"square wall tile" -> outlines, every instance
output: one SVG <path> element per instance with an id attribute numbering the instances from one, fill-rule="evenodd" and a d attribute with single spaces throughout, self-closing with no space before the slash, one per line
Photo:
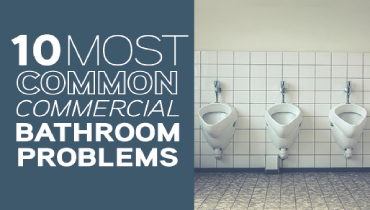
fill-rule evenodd
<path id="1" fill-rule="evenodd" d="M 267 77 L 272 77 L 281 78 L 283 77 L 282 70 L 283 66 L 281 65 L 267 65 Z"/>
<path id="2" fill-rule="evenodd" d="M 250 76 L 249 65 L 234 65 L 234 78 L 246 77 L 247 79 Z"/>
<path id="3" fill-rule="evenodd" d="M 290 153 L 287 159 L 283 161 L 283 168 L 298 168 L 298 157 L 299 159 L 298 155 L 290 155 Z"/>
<path id="4" fill-rule="evenodd" d="M 323 90 L 330 91 L 331 89 L 331 82 L 330 78 L 316 78 L 315 84 L 316 82 L 315 90 Z"/>
<path id="5" fill-rule="evenodd" d="M 316 66 L 316 75 L 315 73 L 316 78 L 323 77 L 331 77 L 331 66 Z"/>
<path id="6" fill-rule="evenodd" d="M 213 90 L 214 92 L 214 81 L 216 81 L 216 79 L 215 78 L 201 77 L 200 82 L 200 89 L 204 91 L 208 90 L 209 91 Z"/>
<path id="7" fill-rule="evenodd" d="M 315 96 L 315 103 L 327 103 L 327 104 L 331 102 L 330 97 L 331 99 L 331 92 L 329 91 L 316 91 Z"/>
<path id="8" fill-rule="evenodd" d="M 299 158 L 299 168 L 313 168 L 314 166 L 314 156 L 312 155 L 300 155 Z"/>
<path id="9" fill-rule="evenodd" d="M 266 78 L 252 78 L 250 81 L 250 90 L 266 90 L 267 88 L 266 82 Z"/>
<path id="10" fill-rule="evenodd" d="M 324 155 L 330 155 L 330 143 L 315 143 L 315 154 Z"/>
<path id="11" fill-rule="evenodd" d="M 283 64 L 298 64 L 298 52 L 283 52 Z"/>
<path id="12" fill-rule="evenodd" d="M 239 118 L 240 117 L 244 117 L 242 116 L 248 117 L 249 115 L 249 104 L 241 104 L 235 103 L 234 106 L 238 113 Z"/>
<path id="13" fill-rule="evenodd" d="M 218 51 L 218 64 L 233 64 L 234 59 L 233 58 L 233 52 L 231 51 Z"/>
<path id="14" fill-rule="evenodd" d="M 344 155 L 331 155 L 331 167 L 334 168 L 342 168 L 346 167 L 346 159 L 342 156 Z"/>
<path id="15" fill-rule="evenodd" d="M 249 117 L 238 117 L 236 128 L 237 129 L 249 129 Z M 248 134 L 249 136 L 249 133 Z"/>
<path id="16" fill-rule="evenodd" d="M 363 65 L 363 53 L 348 53 L 348 65 Z"/>
<path id="17" fill-rule="evenodd" d="M 234 94 L 234 103 L 242 104 L 245 103 L 249 103 L 250 100 L 249 95 L 249 91 L 239 91 L 237 90 L 232 93 L 229 94 Z"/>
<path id="18" fill-rule="evenodd" d="M 340 53 L 335 52 L 333 53 L 332 54 L 332 63 L 333 67 L 335 65 L 347 65 L 347 53 Z"/>
<path id="19" fill-rule="evenodd" d="M 313 142 L 314 140 L 314 130 L 300 130 L 299 135 L 299 140 L 300 144 L 302 142 Z"/>
<path id="20" fill-rule="evenodd" d="M 315 155 L 315 168 L 330 168 L 330 155 Z"/>
<path id="21" fill-rule="evenodd" d="M 315 123 L 315 129 L 330 129 L 330 124 L 327 116 L 323 117 L 320 117 L 316 116 L 314 121 Z"/>
<path id="22" fill-rule="evenodd" d="M 299 91 L 299 103 L 314 103 L 315 97 L 315 92 L 313 91 Z"/>
<path id="23" fill-rule="evenodd" d="M 274 91 L 279 91 L 281 87 L 281 80 L 282 82 L 281 78 L 269 78 L 268 76 L 267 81 L 267 90 Z M 369 87 L 370 89 L 370 86 Z"/>
<path id="24" fill-rule="evenodd" d="M 343 158 L 344 151 L 339 147 L 339 146 L 336 142 L 335 143 L 331 143 L 331 154 L 342 155 Z"/>
<path id="25" fill-rule="evenodd" d="M 201 167 L 204 168 L 216 168 L 216 160 L 214 156 L 213 155 L 211 156 L 203 156 L 202 154 L 201 159 Z"/>
<path id="26" fill-rule="evenodd" d="M 250 82 L 249 78 L 236 78 L 235 76 L 234 81 L 234 90 L 240 90 L 245 91 L 249 90 L 249 80 Z"/>
<path id="27" fill-rule="evenodd" d="M 266 137 L 265 136 L 265 130 L 250 130 L 250 141 L 253 142 L 265 142 Z M 253 123 L 251 120 L 251 127 Z"/>
<path id="28" fill-rule="evenodd" d="M 333 90 L 344 91 L 344 90 L 346 86 L 347 79 L 345 78 L 332 78 L 332 85 L 331 89 Z"/>
<path id="29" fill-rule="evenodd" d="M 284 65 L 283 68 L 283 78 L 288 77 L 298 77 L 298 66 L 296 65 Z"/>
<path id="30" fill-rule="evenodd" d="M 347 66 L 332 66 L 332 77 L 340 77 L 344 78 L 347 77 Z"/>
<path id="31" fill-rule="evenodd" d="M 362 79 L 353 78 L 349 80 L 351 81 L 351 86 L 352 87 L 351 91 L 358 92 L 362 92 L 363 90 L 363 84 L 364 80 L 361 78 Z"/>
<path id="32" fill-rule="evenodd" d="M 239 156 L 238 154 L 238 156 L 234 156 L 234 168 L 249 168 L 249 156 L 243 155 Z"/>
<path id="33" fill-rule="evenodd" d="M 314 116 L 314 104 L 299 104 L 299 107 L 301 111 L 303 116 Z"/>
<path id="34" fill-rule="evenodd" d="M 285 94 L 285 101 L 288 103 L 298 103 L 298 91 L 290 90 Z"/>
<path id="35" fill-rule="evenodd" d="M 299 90 L 311 90 L 311 91 L 315 90 L 315 79 L 313 78 L 299 78 Z"/>
<path id="36" fill-rule="evenodd" d="M 211 65 L 205 64 L 207 65 L 201 65 L 200 70 L 201 77 L 206 77 L 217 78 L 217 65 Z"/>
<path id="37" fill-rule="evenodd" d="M 300 52 L 299 55 L 299 64 L 308 65 L 314 65 L 315 63 L 315 53 L 313 52 Z"/>
<path id="38" fill-rule="evenodd" d="M 235 144 L 237 142 L 245 142 L 249 141 L 249 132 L 251 131 L 247 130 L 236 130 L 234 136 L 234 140 Z"/>
<path id="39" fill-rule="evenodd" d="M 234 64 L 238 65 L 241 64 L 250 64 L 250 53 L 248 52 L 234 52 Z"/>
<path id="40" fill-rule="evenodd" d="M 278 91 L 267 91 L 267 103 L 271 103 L 273 104 L 277 103 L 281 103 L 282 99 L 282 96 L 280 92 Z"/>
<path id="41" fill-rule="evenodd" d="M 363 92 L 357 92 L 353 91 L 352 93 L 351 91 L 350 102 L 350 103 L 354 103 L 359 104 L 364 103 L 363 100 Z M 370 97 L 366 97 L 369 98 L 370 98 Z"/>
<path id="42" fill-rule="evenodd" d="M 315 142 L 330 142 L 331 137 L 330 132 L 330 130 L 315 130 Z"/>
<path id="43" fill-rule="evenodd" d="M 267 53 L 265 52 L 251 52 L 251 64 L 265 64 L 267 63 L 266 56 L 267 58 Z"/>
<path id="44" fill-rule="evenodd" d="M 305 66 L 299 66 L 299 77 L 315 77 L 315 66 L 313 65 L 309 65 Z"/>
<path id="45" fill-rule="evenodd" d="M 330 65 L 331 63 L 331 53 L 325 52 L 317 52 L 316 55 L 316 65 Z"/>
<path id="46" fill-rule="evenodd" d="M 309 117 L 303 116 L 302 125 L 301 124 L 301 129 L 305 129 L 312 130 L 314 129 L 314 117 Z"/>
<path id="47" fill-rule="evenodd" d="M 201 51 L 201 64 L 217 64 L 217 51 Z"/>
<path id="48" fill-rule="evenodd" d="M 251 103 L 266 103 L 266 91 L 250 91 L 250 99 Z"/>
<path id="49" fill-rule="evenodd" d="M 298 146 L 299 148 L 299 154 L 302 155 L 300 154 L 304 154 L 308 155 L 306 154 L 313 155 L 314 153 L 314 143 L 302 143 L 300 141 Z"/>
<path id="50" fill-rule="evenodd" d="M 274 146 L 273 143 L 269 142 L 270 143 L 266 143 L 266 154 L 273 155 L 277 155 L 279 153 L 279 149 Z"/>
<path id="51" fill-rule="evenodd" d="M 225 91 L 227 90 L 223 91 L 220 93 L 219 94 L 219 102 L 224 103 L 232 104 L 234 102 L 233 95 L 234 97 L 233 91 Z M 213 91 L 214 96 L 215 98 L 215 94 Z"/>
<path id="52" fill-rule="evenodd" d="M 215 96 L 215 92 L 213 91 L 202 91 L 200 92 L 201 98 L 200 97 L 201 103 L 206 103 L 204 104 L 211 103 L 215 102 L 216 98 Z"/>
<path id="53" fill-rule="evenodd" d="M 283 53 L 281 52 L 267 52 L 267 64 L 282 64 L 283 60 Z"/>
<path id="54" fill-rule="evenodd" d="M 252 117 L 254 116 L 250 117 L 250 121 L 251 121 L 250 125 L 250 129 L 259 129 L 263 131 L 264 133 L 265 125 L 266 125 L 265 118 L 264 116 L 256 117 Z"/>
<path id="55" fill-rule="evenodd" d="M 251 155 L 250 158 L 250 168 L 264 168 L 265 166 L 265 156 L 263 155 Z"/>
<path id="56" fill-rule="evenodd" d="M 250 104 L 251 117 L 264 117 L 266 109 L 266 108 L 265 104 Z M 250 118 L 251 120 L 255 120 L 257 118 Z"/>
<path id="57" fill-rule="evenodd" d="M 260 155 L 264 155 L 265 153 L 265 143 L 255 143 L 251 142 L 250 145 L 250 154 Z"/>
<path id="58" fill-rule="evenodd" d="M 325 116 L 325 117 L 329 116 L 329 112 L 331 108 L 330 104 L 315 104 L 315 116 Z"/>
<path id="59" fill-rule="evenodd" d="M 255 78 L 257 77 L 262 78 L 266 78 L 266 65 L 251 65 L 251 70 L 250 77 Z"/>
<path id="60" fill-rule="evenodd" d="M 249 142 L 237 142 L 235 143 L 234 144 L 234 154 L 237 155 L 244 155 L 249 154 Z"/>
<path id="61" fill-rule="evenodd" d="M 218 79 L 219 78 L 231 77 L 230 78 L 234 77 L 233 72 L 234 74 L 233 69 L 233 65 L 219 65 L 217 66 L 218 72 L 217 71 L 218 75 Z"/>
<path id="62" fill-rule="evenodd" d="M 348 66 L 348 77 L 351 78 L 362 78 L 363 76 L 363 67 L 361 66 Z"/>
<path id="63" fill-rule="evenodd" d="M 225 155 L 221 158 L 223 159 L 217 160 L 215 161 L 217 161 L 216 166 L 217 164 L 217 168 L 233 168 L 233 160 L 234 160 L 233 156 L 227 156 Z"/>

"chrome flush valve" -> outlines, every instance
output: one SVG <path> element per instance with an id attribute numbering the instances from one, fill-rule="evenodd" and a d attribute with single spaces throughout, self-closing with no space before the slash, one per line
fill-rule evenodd
<path id="1" fill-rule="evenodd" d="M 346 85 L 346 89 L 345 87 L 344 92 L 348 93 L 347 94 L 347 102 L 345 103 L 350 104 L 349 100 L 351 92 L 351 81 L 347 81 Z"/>
<path id="2" fill-rule="evenodd" d="M 281 81 L 281 86 L 280 91 L 282 94 L 282 103 L 285 103 L 285 94 L 287 90 L 286 86 L 286 82 L 285 81 Z"/>
<path id="3" fill-rule="evenodd" d="M 221 93 L 220 81 L 216 80 L 215 79 L 214 84 L 216 96 L 216 103 L 220 103 L 218 101 L 218 93 Z"/>

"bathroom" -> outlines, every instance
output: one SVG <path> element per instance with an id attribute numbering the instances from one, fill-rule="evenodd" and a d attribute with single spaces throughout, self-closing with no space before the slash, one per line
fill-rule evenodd
<path id="1" fill-rule="evenodd" d="M 194 126 L 195 209 L 370 209 L 370 30 L 368 26 L 370 3 L 366 1 L 269 1 L 239 1 L 205 0 L 195 2 L 195 40 L 194 67 L 195 73 Z M 236 127 L 228 144 L 222 151 L 222 156 L 217 156 L 213 148 L 207 142 L 198 113 L 201 108 L 216 101 L 215 81 L 219 81 L 218 102 L 235 108 L 237 115 Z M 279 148 L 275 145 L 266 128 L 266 110 L 277 104 L 281 104 L 283 99 L 283 91 L 285 104 L 292 104 L 299 109 L 302 116 L 297 134 L 287 152 L 287 159 L 279 158 Z M 344 156 L 347 150 L 343 150 L 334 136 L 328 113 L 339 104 L 347 104 L 347 96 L 350 104 L 355 104 L 366 110 L 364 118 L 363 128 L 359 128 L 358 141 L 354 144 L 350 155 Z M 340 186 L 345 186 L 346 192 L 339 191 Z M 270 195 L 275 190 L 279 191 L 278 196 Z M 301 185 L 306 187 L 302 190 L 296 189 Z"/>

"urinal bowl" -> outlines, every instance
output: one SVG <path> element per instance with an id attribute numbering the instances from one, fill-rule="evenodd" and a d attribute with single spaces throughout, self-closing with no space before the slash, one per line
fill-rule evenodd
<path id="1" fill-rule="evenodd" d="M 235 108 L 227 104 L 219 103 L 213 103 L 205 106 L 200 109 L 198 113 L 202 132 L 208 143 L 210 147 L 214 150 L 214 154 L 217 159 L 222 159 L 222 152 L 226 149 L 230 142 L 233 137 L 235 131 L 238 118 L 237 112 Z"/>
<path id="2" fill-rule="evenodd" d="M 292 104 L 283 103 L 281 104 L 276 104 L 269 108 L 266 112 L 265 116 L 267 133 L 268 133 L 271 139 L 274 146 L 280 150 L 279 154 L 280 158 L 284 159 L 288 158 L 288 151 L 290 147 L 294 144 L 298 136 L 300 129 L 301 123 L 303 118 L 301 112 L 298 107 L 297 107 Z"/>
<path id="3" fill-rule="evenodd" d="M 329 113 L 329 121 L 331 130 L 334 137 L 338 145 L 344 152 L 344 158 L 351 158 L 353 150 L 361 139 L 364 128 L 366 124 L 366 117 L 367 113 L 365 109 L 355 104 L 339 104 L 331 109 Z"/>

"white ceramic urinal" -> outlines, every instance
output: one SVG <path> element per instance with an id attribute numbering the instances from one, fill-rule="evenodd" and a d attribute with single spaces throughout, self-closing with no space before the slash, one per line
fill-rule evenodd
<path id="1" fill-rule="evenodd" d="M 339 104 L 331 109 L 329 113 L 329 119 L 332 133 L 337 143 L 342 150 L 344 150 L 344 158 L 350 158 L 354 149 L 361 138 L 366 122 L 367 111 L 362 107 L 355 104 Z"/>
<path id="2" fill-rule="evenodd" d="M 217 159 L 222 159 L 222 151 L 226 149 L 230 142 L 234 134 L 238 117 L 237 112 L 235 108 L 227 104 L 221 103 L 213 103 L 204 106 L 200 109 L 198 113 L 202 130 L 205 137 L 208 143 L 212 148 Z"/>
<path id="3" fill-rule="evenodd" d="M 274 146 L 280 150 L 279 155 L 282 160 L 288 158 L 288 150 L 294 143 L 298 136 L 300 129 L 301 123 L 303 118 L 301 112 L 299 108 L 292 104 L 286 103 L 280 103 L 272 106 L 267 110 L 265 114 L 266 128 Z"/>

